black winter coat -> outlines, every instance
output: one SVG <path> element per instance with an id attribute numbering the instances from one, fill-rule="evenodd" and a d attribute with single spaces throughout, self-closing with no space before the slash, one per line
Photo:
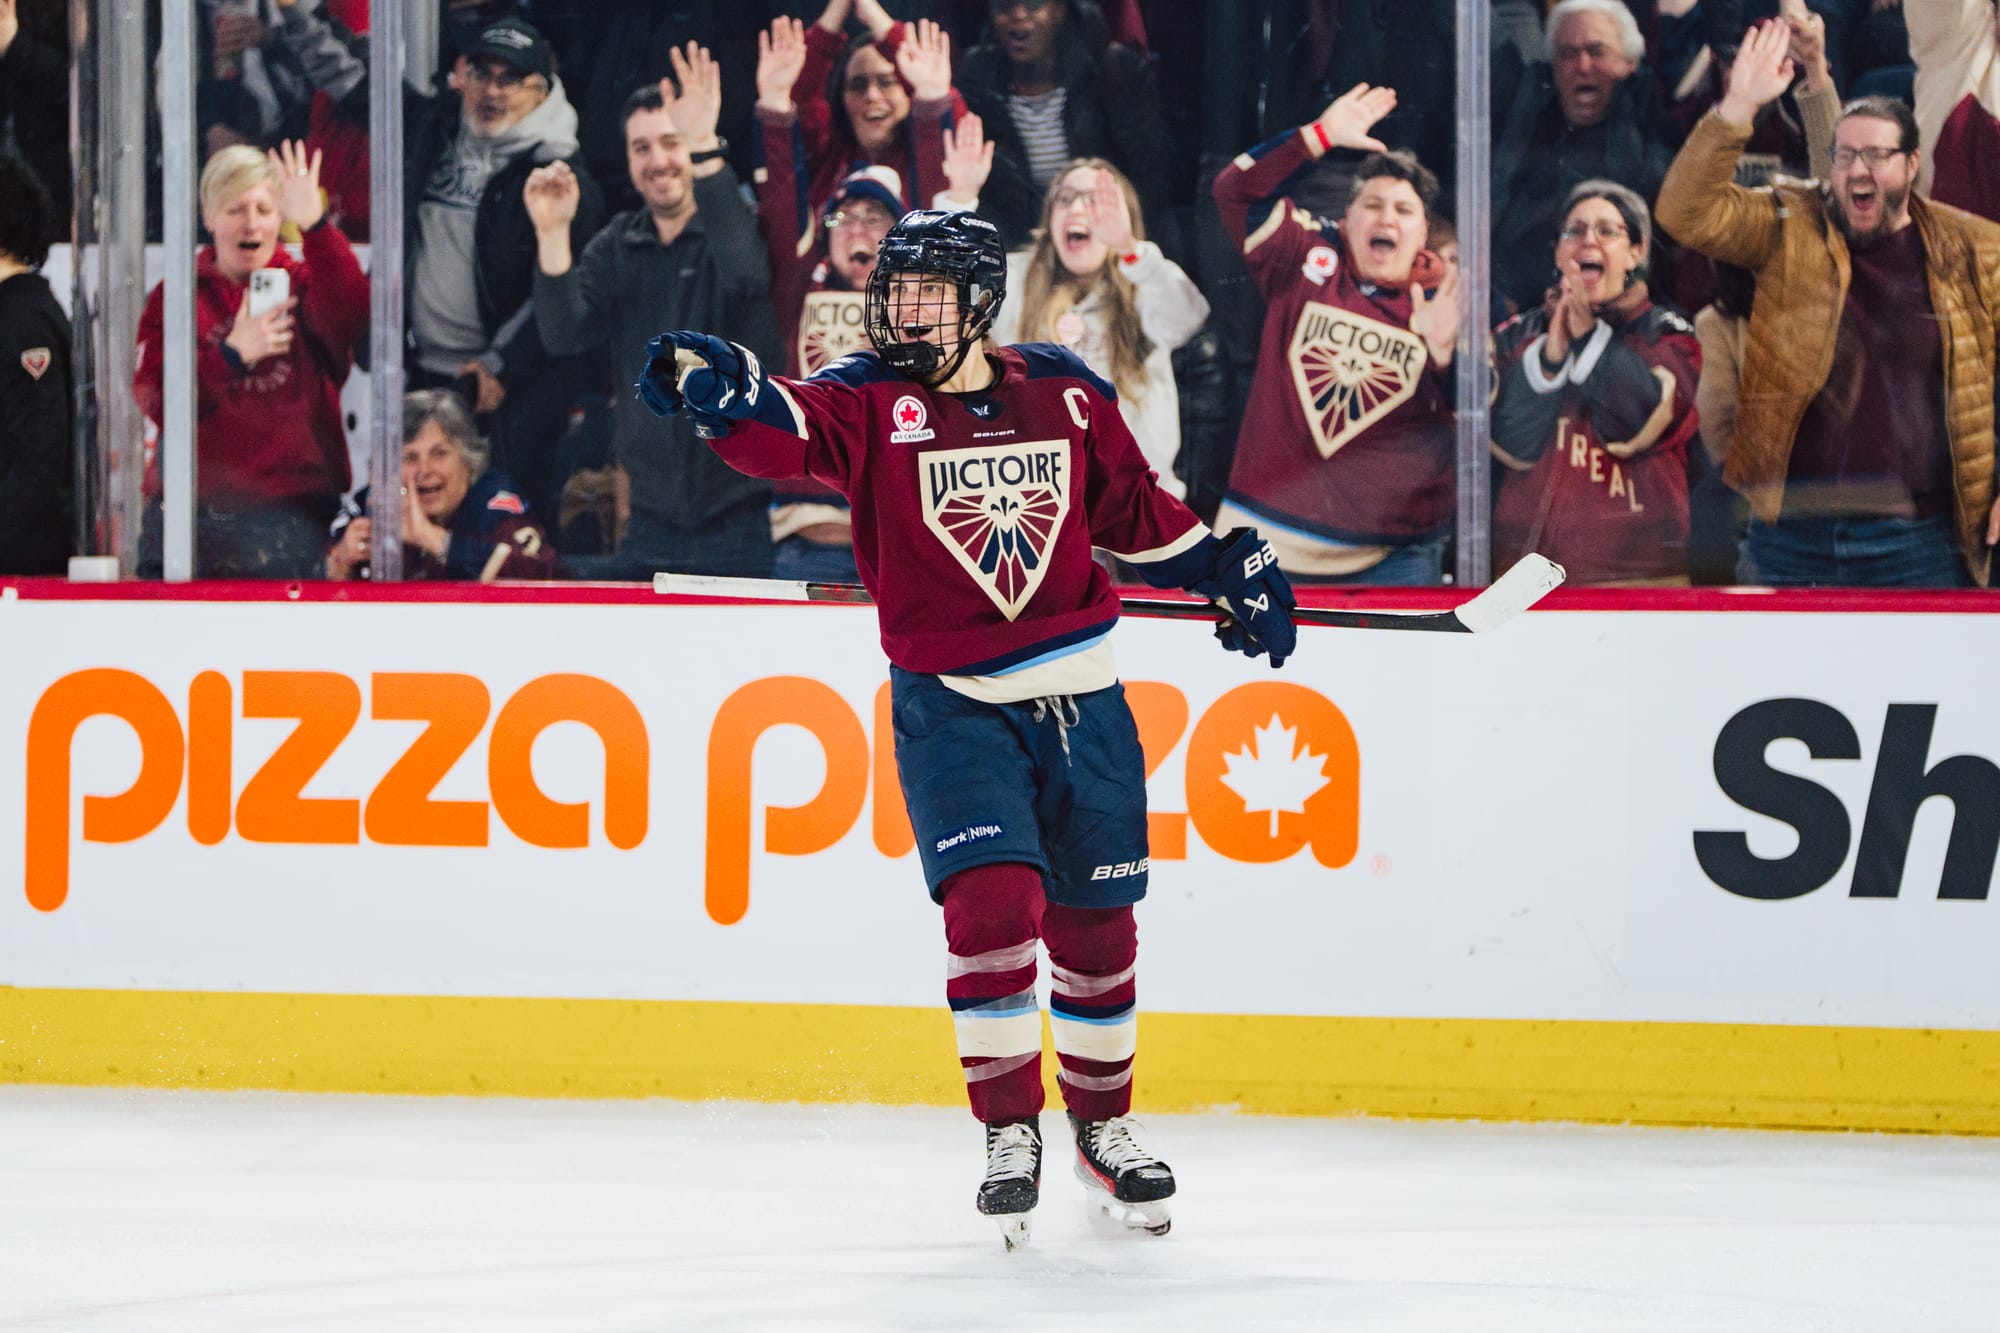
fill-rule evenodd
<path id="1" fill-rule="evenodd" d="M 1059 82 L 1066 90 L 1064 125 L 1072 157 L 1103 157 L 1130 177 L 1148 220 L 1156 222 L 1168 201 L 1171 147 L 1154 74 L 1141 54 L 1113 42 L 1094 60 L 1087 39 L 1073 20 L 1058 34 L 1056 55 Z M 982 118 L 987 138 L 995 144 L 993 171 L 981 195 L 979 213 L 996 223 L 1009 250 L 1025 245 L 1041 219 L 1043 192 L 1030 177 L 1024 143 L 1008 112 L 1009 60 L 997 43 L 968 50 L 956 75 L 956 87 L 971 111 Z"/>

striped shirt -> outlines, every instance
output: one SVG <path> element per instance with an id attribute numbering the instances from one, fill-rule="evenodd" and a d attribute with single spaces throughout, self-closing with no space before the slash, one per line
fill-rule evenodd
<path id="1" fill-rule="evenodd" d="M 1037 188 L 1045 189 L 1071 157 L 1063 122 L 1066 105 L 1066 88 L 1058 87 L 1046 93 L 1029 96 L 1010 94 L 1007 99 L 1009 114 L 1023 142 L 1030 176 Z"/>

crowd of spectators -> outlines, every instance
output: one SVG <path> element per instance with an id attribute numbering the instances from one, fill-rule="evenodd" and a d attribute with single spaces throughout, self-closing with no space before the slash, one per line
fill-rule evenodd
<path id="1" fill-rule="evenodd" d="M 442 52 L 405 90 L 407 404 L 399 530 L 410 577 L 645 579 L 653 570 L 852 579 L 851 540 L 838 495 L 803 483 L 777 492 L 724 466 L 684 422 L 637 410 L 630 394 L 649 336 L 669 326 L 710 330 L 801 376 L 862 347 L 862 296 L 882 233 L 908 208 L 976 209 L 1012 250 L 1000 339 L 1067 344 L 1116 387 L 1124 416 L 1164 484 L 1218 525 L 1256 524 L 1298 582 L 1423 585 L 1447 580 L 1457 528 L 1457 356 L 1462 340 L 1455 211 L 1453 10 L 1448 0 L 767 0 L 440 0 Z M 1493 0 L 1490 319 L 1469 345 L 1493 356 L 1491 527 L 1496 563 L 1540 549 L 1582 583 L 1985 586 L 1995 538 L 1995 333 L 2000 307 L 2000 52 L 1992 1 L 1777 0 Z M 297 578 L 366 576 L 368 478 L 350 476 L 338 393 L 367 338 L 368 143 L 367 0 L 197 0 L 197 107 L 205 245 L 197 258 L 198 574 Z M 70 432 L 68 333 L 36 272 L 47 243 L 70 235 L 66 39 L 55 0 L 0 3 L 0 441 L 0 573 L 53 568 L 74 527 L 68 475 L 42 442 Z M 157 422 L 162 398 L 159 291 L 139 327 L 139 405 Z M 161 563 L 157 459 L 139 548 L 142 574 Z M 253 311 L 253 273 L 282 273 L 283 298 Z"/>

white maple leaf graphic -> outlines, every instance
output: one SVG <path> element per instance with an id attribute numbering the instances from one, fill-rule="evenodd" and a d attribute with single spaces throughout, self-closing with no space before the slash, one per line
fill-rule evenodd
<path id="1" fill-rule="evenodd" d="M 1268 727 L 1256 728 L 1252 745 L 1224 756 L 1226 771 L 1221 780 L 1244 800 L 1246 813 L 1270 812 L 1270 835 L 1276 838 L 1280 813 L 1303 813 L 1305 802 L 1331 782 L 1324 770 L 1327 758 L 1298 743 L 1296 728 L 1287 728 L 1275 712 Z"/>

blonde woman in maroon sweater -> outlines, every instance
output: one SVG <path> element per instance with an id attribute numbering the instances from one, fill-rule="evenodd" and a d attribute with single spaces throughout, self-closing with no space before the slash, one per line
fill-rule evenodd
<path id="1" fill-rule="evenodd" d="M 370 288 L 346 239 L 327 220 L 319 181 L 320 155 L 288 141 L 269 153 L 237 145 L 218 152 L 203 170 L 199 191 L 204 224 L 215 239 L 196 254 L 197 576 L 309 578 L 319 577 L 327 529 L 351 480 L 338 393 L 352 366 L 352 346 L 368 324 Z M 134 393 L 141 408 L 157 426 L 162 418 L 164 365 L 163 288 L 155 287 L 141 316 Z M 147 471 L 148 501 L 141 533 L 140 574 L 157 576 L 161 561 L 160 483 L 157 465 Z M 286 273 L 290 296 L 271 310 L 252 316 L 248 303 L 251 274 L 269 267 Z M 301 232 L 301 256 L 295 260 L 279 242 L 285 223 Z M 161 452 L 185 446 L 183 441 L 162 439 Z"/>

